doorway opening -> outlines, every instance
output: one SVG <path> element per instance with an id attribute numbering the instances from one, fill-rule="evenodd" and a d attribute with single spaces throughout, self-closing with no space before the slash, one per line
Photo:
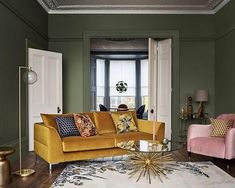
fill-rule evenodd
<path id="1" fill-rule="evenodd" d="M 91 83 L 92 87 L 91 94 L 91 104 L 92 110 L 99 110 L 99 104 L 105 105 L 108 109 L 113 110 L 117 108 L 119 104 L 126 104 L 130 110 L 136 109 L 142 105 L 145 105 L 147 110 L 148 102 L 148 56 L 148 39 L 139 39 L 117 38 L 108 38 L 106 39 L 91 39 Z M 125 86 L 124 91 L 122 88 L 118 89 L 118 85 L 120 87 Z"/>
<path id="2" fill-rule="evenodd" d="M 98 111 L 100 110 L 99 105 L 103 104 L 109 111 L 116 110 L 119 104 L 126 104 L 130 110 L 137 110 L 140 106 L 145 105 L 145 111 L 142 119 L 145 119 L 164 121 L 166 124 L 166 137 L 171 139 L 171 73 L 171 39 L 157 39 L 159 40 L 144 38 L 91 38 L 90 43 L 91 92 L 91 110 Z"/>

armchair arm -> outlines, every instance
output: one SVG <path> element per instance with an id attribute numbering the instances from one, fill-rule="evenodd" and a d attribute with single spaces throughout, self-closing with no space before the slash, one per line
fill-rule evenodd
<path id="1" fill-rule="evenodd" d="M 210 136 L 210 132 L 211 126 L 210 124 L 208 125 L 195 124 L 191 124 L 188 129 L 187 140 L 187 144 L 188 142 L 187 146 L 189 147 L 189 143 L 192 138 L 199 137 L 208 137 Z M 189 148 L 188 149 L 189 151 Z"/>
<path id="2" fill-rule="evenodd" d="M 230 128 L 232 129 L 229 129 L 226 135 L 225 140 L 225 158 L 227 159 L 231 159 L 235 158 L 235 128 Z"/>
<path id="3" fill-rule="evenodd" d="M 63 151 L 62 146 L 61 139 L 59 135 L 57 130 L 53 127 L 49 126 L 45 126 L 43 123 L 39 124 L 40 123 L 35 123 L 34 130 L 34 145 L 36 154 L 37 154 L 49 163 L 57 163 L 61 161 L 63 161 Z"/>
<path id="4" fill-rule="evenodd" d="M 151 134 L 153 134 L 153 123 L 155 126 L 155 130 L 156 140 L 161 141 L 164 139 L 165 135 L 165 123 L 161 122 L 157 122 L 146 120 L 144 120 L 138 119 L 138 125 L 139 131 Z"/>

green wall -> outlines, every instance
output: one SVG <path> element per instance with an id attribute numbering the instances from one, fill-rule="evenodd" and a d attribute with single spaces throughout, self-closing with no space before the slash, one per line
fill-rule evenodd
<path id="1" fill-rule="evenodd" d="M 215 34 L 216 38 L 215 47 L 215 76 L 216 74 L 215 81 L 216 101 L 215 106 L 215 110 L 216 114 L 227 113 L 235 113 L 235 104 L 234 106 L 235 98 L 235 78 L 234 74 L 235 66 L 235 13 L 235 1 L 230 1 L 226 6 L 215 15 Z"/>
<path id="2" fill-rule="evenodd" d="M 89 93 L 87 85 L 89 85 L 89 80 L 83 80 L 89 72 L 84 72 L 87 61 L 86 55 L 85 38 L 87 32 L 100 33 L 104 32 L 112 33 L 112 36 L 119 35 L 126 32 L 128 37 L 132 31 L 134 33 L 137 31 L 145 33 L 159 31 L 170 31 L 174 30 L 179 32 L 179 59 L 179 71 L 180 81 L 173 80 L 177 85 L 175 88 L 179 94 L 179 98 L 176 98 L 180 104 L 177 108 L 174 108 L 173 114 L 177 114 L 180 110 L 180 108 L 185 102 L 186 97 L 193 94 L 196 89 L 208 89 L 210 97 L 209 101 L 206 105 L 206 110 L 210 116 L 214 116 L 214 85 L 214 50 L 215 46 L 214 37 L 214 15 L 49 15 L 49 50 L 55 51 L 63 53 L 64 101 L 64 112 L 82 111 L 88 109 L 83 102 Z M 178 136 L 179 122 L 177 118 L 172 123 L 174 134 L 174 138 Z M 198 104 L 194 103 L 194 110 Z M 177 92 L 174 90 L 173 95 Z M 177 102 L 174 100 L 173 105 Z M 85 88 L 85 93 L 82 92 Z"/>
<path id="3" fill-rule="evenodd" d="M 38 46 L 47 50 L 48 38 L 48 16 L 47 14 L 36 1 L 32 0 L 17 1 L 13 0 L 0 0 L 0 146 L 5 145 L 9 145 L 14 146 L 17 150 L 18 134 L 18 66 L 26 64 L 26 39 L 28 39 L 28 46 Z M 23 110 L 23 143 L 25 149 L 27 144 L 26 111 L 26 87 L 22 87 L 23 91 L 22 101 L 23 105 L 22 112 Z"/>
<path id="4" fill-rule="evenodd" d="M 85 34 L 88 32 L 111 32 L 112 36 L 119 35 L 120 32 L 129 34 L 136 31 L 142 32 L 167 31 L 179 31 L 179 71 L 179 82 L 173 81 L 177 84 L 176 89 L 179 94 L 178 101 L 180 105 L 172 112 L 175 114 L 179 113 L 181 105 L 184 105 L 186 97 L 193 94 L 196 89 L 207 89 L 209 92 L 209 100 L 206 104 L 206 111 L 211 116 L 221 113 L 230 112 L 234 112 L 233 97 L 235 93 L 233 73 L 235 66 L 233 62 L 235 54 L 235 23 L 234 19 L 235 2 L 231 1 L 221 10 L 215 15 L 48 15 L 35 0 L 26 0 L 23 2 L 12 0 L 0 0 L 0 91 L 0 146 L 5 145 L 13 145 L 17 143 L 18 103 L 18 66 L 26 64 L 26 45 L 25 38 L 29 39 L 29 46 L 37 46 L 46 50 L 48 45 L 50 50 L 63 53 L 63 70 L 64 108 L 65 112 L 76 112 L 83 111 L 88 108 L 84 103 L 88 90 L 83 91 L 87 88 L 88 81 L 84 79 L 84 75 L 90 74 L 88 71 L 84 72 L 84 66 L 86 62 Z M 172 123 L 176 136 L 179 126 L 179 121 L 179 120 Z M 26 126 L 24 126 L 24 137 L 27 135 Z M 23 109 L 25 123 L 25 105 Z M 23 97 L 23 103 L 26 104 L 26 99 Z M 194 112 L 197 104 L 194 101 Z M 49 36 L 49 45 L 46 37 Z"/>

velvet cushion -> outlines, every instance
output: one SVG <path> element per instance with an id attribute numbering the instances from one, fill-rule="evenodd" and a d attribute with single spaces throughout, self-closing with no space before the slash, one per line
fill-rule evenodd
<path id="1" fill-rule="evenodd" d="M 136 113 L 136 111 L 118 111 L 116 112 L 111 112 L 111 114 L 124 114 L 128 112 L 130 112 L 132 115 L 134 121 L 138 128 L 138 121 Z"/>
<path id="2" fill-rule="evenodd" d="M 152 134 L 147 133 L 143 132 L 139 132 L 139 131 L 137 132 L 131 132 L 127 133 L 117 134 L 114 135 L 115 141 L 115 145 L 116 145 L 121 142 L 123 141 L 134 140 L 151 140 L 152 138 Z"/>
<path id="3" fill-rule="evenodd" d="M 111 133 L 115 133 L 116 131 L 116 129 L 111 116 L 110 112 L 94 112 L 94 116 L 95 122 L 96 127 L 99 134 Z"/>
<path id="4" fill-rule="evenodd" d="M 75 124 L 74 119 L 73 117 L 56 117 L 55 119 L 57 124 L 58 130 L 59 133 L 62 138 L 64 137 L 71 136 L 80 136 L 80 134 L 78 130 L 78 129 Z"/>
<path id="5" fill-rule="evenodd" d="M 111 113 L 111 115 L 115 125 L 117 133 L 119 134 L 120 133 L 136 131 L 138 131 L 138 129 L 136 125 L 134 119 L 133 121 L 132 113 L 130 112 L 126 112 L 124 113 Z"/>
<path id="6" fill-rule="evenodd" d="M 42 113 L 40 114 L 44 124 L 47 126 L 51 126 L 58 130 L 57 125 L 55 118 L 58 117 L 73 117 L 73 114 L 44 114 Z"/>
<path id="7" fill-rule="evenodd" d="M 62 143 L 63 151 L 66 152 L 82 151 L 93 150 L 104 149 L 111 148 L 115 147 L 115 142 L 114 138 L 109 136 L 108 134 L 107 136 L 101 135 L 94 135 L 96 136 L 86 137 L 76 136 L 66 137 L 62 139 Z"/>
<path id="8" fill-rule="evenodd" d="M 80 114 L 74 114 L 74 117 L 75 123 L 79 131 L 81 136 L 83 137 L 87 137 L 96 135 L 97 133 L 96 127 L 95 126 L 91 119 L 88 115 Z"/>
<path id="9" fill-rule="evenodd" d="M 219 137 L 224 137 L 229 129 L 231 128 L 233 124 L 233 120 L 222 120 L 210 118 L 211 124 L 211 132 L 210 136 Z"/>

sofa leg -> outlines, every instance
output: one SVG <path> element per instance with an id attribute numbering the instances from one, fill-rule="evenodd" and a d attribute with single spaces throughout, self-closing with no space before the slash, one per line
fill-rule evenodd
<path id="1" fill-rule="evenodd" d="M 49 163 L 49 174 L 52 174 L 52 164 Z"/>
<path id="2" fill-rule="evenodd" d="M 188 157 L 190 161 L 191 158 L 191 152 L 188 152 Z"/>
<path id="3" fill-rule="evenodd" d="M 227 159 L 226 162 L 227 172 L 231 171 L 230 170 L 230 162 L 232 161 Z"/>
<path id="4" fill-rule="evenodd" d="M 35 162 L 34 166 L 36 166 L 37 165 L 38 157 L 36 153 L 35 156 Z"/>

